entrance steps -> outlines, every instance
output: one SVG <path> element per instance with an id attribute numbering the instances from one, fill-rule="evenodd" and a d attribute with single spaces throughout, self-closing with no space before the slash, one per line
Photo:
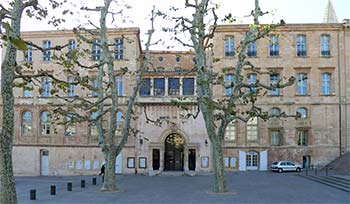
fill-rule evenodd
<path id="1" fill-rule="evenodd" d="M 317 182 L 342 190 L 348 192 L 350 192 L 350 179 L 344 177 L 330 176 L 319 176 L 305 175 L 301 175 L 300 173 L 300 177 L 301 176 L 314 181 Z"/>
<path id="2" fill-rule="evenodd" d="M 164 171 L 160 172 L 156 175 L 159 176 L 196 176 L 197 174 L 197 172 L 193 171 Z"/>

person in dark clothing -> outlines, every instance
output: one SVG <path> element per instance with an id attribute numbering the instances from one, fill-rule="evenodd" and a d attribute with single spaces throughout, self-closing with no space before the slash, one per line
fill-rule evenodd
<path id="1" fill-rule="evenodd" d="M 99 176 L 103 175 L 102 176 L 102 182 L 104 182 L 105 168 L 105 164 L 103 164 L 100 170 Z"/>

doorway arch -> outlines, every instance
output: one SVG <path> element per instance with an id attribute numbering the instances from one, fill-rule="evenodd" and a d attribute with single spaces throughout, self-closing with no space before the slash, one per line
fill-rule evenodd
<path id="1" fill-rule="evenodd" d="M 184 150 L 185 140 L 183 136 L 177 133 L 170 133 L 165 139 L 164 168 L 165 171 L 183 171 L 184 169 Z"/>

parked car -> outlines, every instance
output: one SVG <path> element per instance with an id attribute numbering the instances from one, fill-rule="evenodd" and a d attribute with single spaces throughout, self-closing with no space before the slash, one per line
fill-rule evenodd
<path id="1" fill-rule="evenodd" d="M 286 171 L 297 171 L 297 172 L 301 171 L 302 168 L 301 165 L 295 164 L 293 162 L 287 161 L 280 161 L 272 163 L 271 167 L 272 171 L 277 171 L 281 173 L 281 172 Z"/>

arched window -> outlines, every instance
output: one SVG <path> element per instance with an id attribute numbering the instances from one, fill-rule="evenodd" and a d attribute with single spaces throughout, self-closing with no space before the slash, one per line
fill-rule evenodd
<path id="1" fill-rule="evenodd" d="M 248 84 L 251 85 L 255 85 L 257 80 L 257 75 L 255 74 L 249 74 L 248 77 Z M 250 87 L 249 90 L 251 92 L 256 92 L 257 88 L 255 87 Z"/>
<path id="2" fill-rule="evenodd" d="M 32 132 L 31 133 L 32 127 L 32 113 L 30 111 L 26 111 L 22 113 L 22 136 L 30 136 Z"/>
<path id="3" fill-rule="evenodd" d="M 298 116 L 300 116 L 300 118 L 304 118 L 303 119 L 308 117 L 308 110 L 306 108 L 302 107 L 303 108 L 298 108 L 297 111 L 296 110 Z"/>
<path id="4" fill-rule="evenodd" d="M 236 135 L 236 122 L 237 121 L 233 120 L 227 125 L 225 133 L 225 140 L 228 141 L 235 141 L 236 137 L 235 139 Z"/>
<path id="5" fill-rule="evenodd" d="M 273 108 L 271 108 L 269 112 L 269 116 L 272 117 L 279 117 L 281 113 L 280 109 L 275 107 Z"/>
<path id="6" fill-rule="evenodd" d="M 90 119 L 94 121 L 91 122 L 90 129 L 90 134 L 94 136 L 97 136 L 98 134 L 98 130 L 96 125 L 96 121 L 98 117 L 98 112 L 96 111 L 97 112 L 92 112 L 90 116 Z"/>
<path id="7" fill-rule="evenodd" d="M 73 120 L 73 114 L 69 113 L 66 117 L 66 127 L 65 136 L 74 136 L 76 133 L 76 127 Z"/>
<path id="8" fill-rule="evenodd" d="M 41 134 L 42 135 L 50 135 L 51 131 L 51 125 L 50 112 L 46 111 L 43 111 L 41 114 L 40 120 Z"/>
<path id="9" fill-rule="evenodd" d="M 234 79 L 235 75 L 233 74 L 226 74 L 225 77 L 225 86 L 230 86 L 230 87 L 225 89 L 225 95 L 228 96 L 232 95 L 233 91 L 233 87 L 231 87 L 233 82 L 234 82 Z"/>
<path id="10" fill-rule="evenodd" d="M 116 121 L 116 135 L 120 135 L 122 134 L 122 130 L 123 126 L 122 128 L 123 122 L 123 113 L 119 111 L 117 112 Z"/>
<path id="11" fill-rule="evenodd" d="M 257 117 L 253 117 L 252 119 L 251 117 L 247 123 L 247 141 L 250 142 L 257 142 L 258 138 L 258 119 Z"/>

